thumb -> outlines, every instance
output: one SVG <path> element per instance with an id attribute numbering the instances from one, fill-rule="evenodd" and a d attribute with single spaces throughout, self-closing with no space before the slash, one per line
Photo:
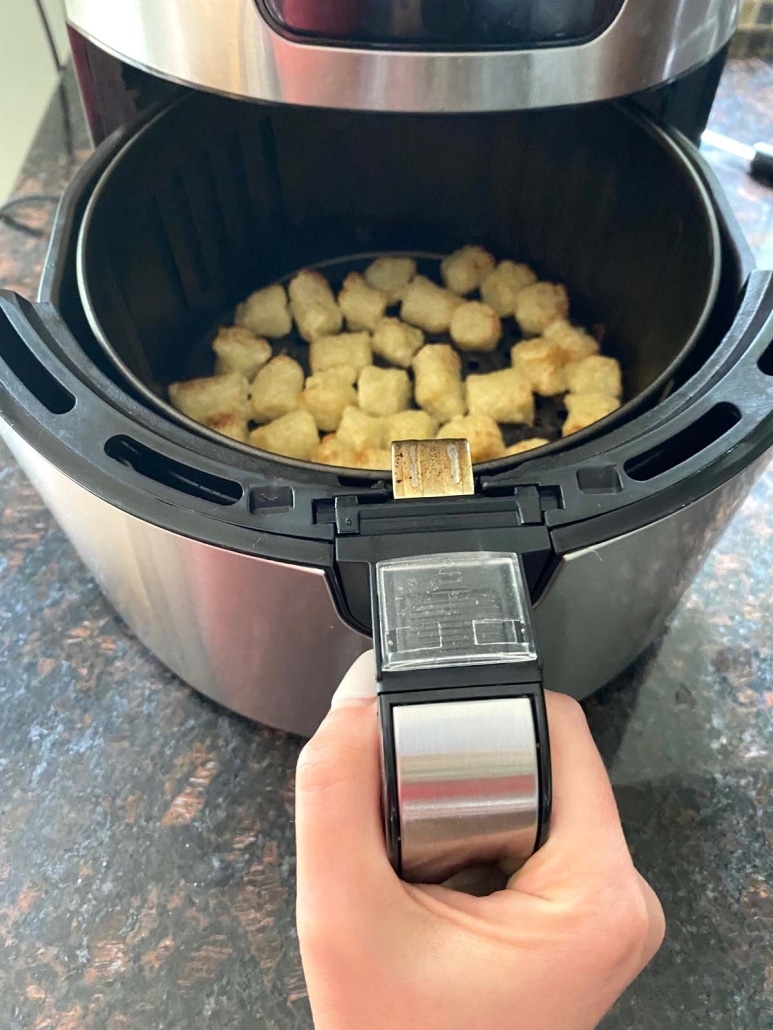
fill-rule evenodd
<path id="1" fill-rule="evenodd" d="M 363 898 L 376 896 L 385 876 L 393 876 L 386 852 L 382 827 L 380 798 L 381 784 L 375 678 L 372 652 L 367 652 L 356 661 L 343 680 L 333 699 L 331 710 L 315 735 L 304 748 L 299 759 L 296 778 L 296 820 L 298 879 L 298 912 L 315 922 L 315 914 L 336 912 L 341 915 L 363 909 Z"/>

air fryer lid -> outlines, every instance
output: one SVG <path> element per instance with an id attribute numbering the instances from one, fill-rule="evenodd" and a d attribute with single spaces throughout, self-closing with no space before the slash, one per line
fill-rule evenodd
<path id="1" fill-rule="evenodd" d="M 498 256 L 527 261 L 544 277 L 567 284 L 578 322 L 606 326 L 605 350 L 622 360 L 628 403 L 612 416 L 571 439 L 573 443 L 625 419 L 664 394 L 711 313 L 719 278 L 718 227 L 707 190 L 678 145 L 664 132 L 630 109 L 609 105 L 566 111 L 442 117 L 371 115 L 263 107 L 193 93 L 160 114 L 120 150 L 94 191 L 80 231 L 78 262 L 83 304 L 95 334 L 122 374 L 171 417 L 187 422 L 164 400 L 168 383 L 208 372 L 209 344 L 218 325 L 229 322 L 234 305 L 253 289 L 283 278 L 298 268 L 365 252 L 448 252 L 467 242 L 482 242 Z"/>

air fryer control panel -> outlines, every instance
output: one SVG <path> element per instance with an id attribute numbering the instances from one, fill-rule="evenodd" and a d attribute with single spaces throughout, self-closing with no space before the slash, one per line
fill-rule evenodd
<path id="1" fill-rule="evenodd" d="M 574 0 L 568 4 L 561 0 L 257 0 L 267 17 L 288 34 L 304 39 L 358 45 L 452 49 L 510 48 L 522 49 L 546 45 L 576 44 L 597 36 L 608 26 L 622 7 L 623 0 Z"/>

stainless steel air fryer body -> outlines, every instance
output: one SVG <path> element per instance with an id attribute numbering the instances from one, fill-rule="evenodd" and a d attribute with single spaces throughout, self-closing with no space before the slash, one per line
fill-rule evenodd
<path id="1" fill-rule="evenodd" d="M 529 0 L 479 0 L 473 5 L 460 0 L 341 0 L 326 5 L 310 0 L 151 0 L 126 0 L 109 4 L 101 0 L 65 0 L 70 25 L 100 47 L 131 64 L 174 81 L 229 95 L 265 101 L 354 110 L 409 112 L 474 112 L 572 105 L 625 96 L 667 82 L 704 63 L 728 42 L 737 19 L 738 0 Z"/>
<path id="2" fill-rule="evenodd" d="M 386 839 L 393 862 L 407 877 L 437 879 L 454 869 L 473 841 L 479 858 L 525 857 L 546 838 L 550 805 L 550 763 L 542 684 L 581 698 L 621 673 L 652 640 L 761 469 L 773 444 L 773 273 L 757 272 L 709 173 L 685 137 L 650 120 L 641 109 L 664 115 L 663 97 L 681 90 L 697 113 L 686 131 L 694 139 L 737 13 L 737 0 L 479 0 L 342 0 L 334 5 L 305 0 L 65 1 L 91 126 L 120 126 L 130 93 L 129 66 L 166 80 L 238 100 L 195 93 L 147 112 L 102 144 L 71 186 L 61 207 L 38 305 L 0 294 L 0 432 L 126 623 L 167 665 L 198 690 L 246 716 L 302 735 L 314 732 L 343 671 L 374 639 L 384 757 Z M 564 277 L 586 311 L 601 303 L 637 397 L 614 418 L 566 443 L 476 469 L 472 495 L 402 501 L 387 477 L 282 460 L 230 443 L 179 418 L 162 396 L 191 340 L 201 346 L 240 294 L 308 264 L 374 250 L 426 249 L 439 253 L 475 241 L 506 253 L 521 248 L 541 273 Z M 599 105 L 572 112 L 538 110 L 633 95 L 637 104 Z M 280 110 L 244 100 L 296 105 Z"/>

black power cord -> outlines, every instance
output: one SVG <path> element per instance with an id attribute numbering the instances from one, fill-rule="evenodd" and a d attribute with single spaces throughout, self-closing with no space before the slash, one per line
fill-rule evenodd
<path id="1" fill-rule="evenodd" d="M 48 48 L 58 79 L 57 91 L 60 97 L 66 153 L 71 159 L 74 155 L 73 135 L 69 104 L 63 75 L 64 67 L 43 2 L 43 0 L 34 0 L 42 26 Z M 0 221 L 25 234 L 39 238 L 45 236 L 44 232 L 16 219 L 12 213 L 15 209 L 43 204 L 55 206 L 59 201 L 59 196 L 39 193 L 33 193 L 14 197 L 0 205 Z"/>

